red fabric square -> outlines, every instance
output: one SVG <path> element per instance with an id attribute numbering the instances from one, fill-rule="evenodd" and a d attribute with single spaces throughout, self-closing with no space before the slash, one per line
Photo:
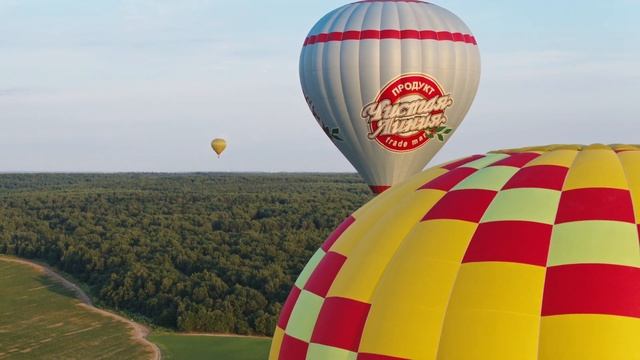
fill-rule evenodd
<path id="1" fill-rule="evenodd" d="M 349 216 L 333 231 L 325 241 L 321 247 L 327 253 L 331 247 L 344 232 L 355 222 L 355 218 L 353 216 Z"/>
<path id="2" fill-rule="evenodd" d="M 340 254 L 333 252 L 328 252 L 322 259 L 314 270 L 306 284 L 305 289 L 313 293 L 322 297 L 325 297 L 337 275 L 347 258 Z"/>
<path id="3" fill-rule="evenodd" d="M 293 309 L 301 293 L 301 289 L 298 288 L 294 285 L 285 302 L 281 310 L 280 315 L 277 326 L 284 330 L 287 325 Z"/>
<path id="4" fill-rule="evenodd" d="M 640 318 L 640 269 L 633 267 L 609 264 L 572 264 L 547 268 L 542 309 L 542 316 L 548 316 L 566 314 L 605 314 Z"/>
<path id="5" fill-rule="evenodd" d="M 278 360 L 304 360 L 306 359 L 309 343 L 303 341 L 285 334 L 282 342 L 279 355 Z"/>
<path id="6" fill-rule="evenodd" d="M 546 266 L 553 225 L 523 221 L 498 221 L 496 222 L 482 223 L 478 227 L 471 241 L 463 259 L 463 263 L 474 262 L 499 261 L 528 264 L 540 266 Z"/>
<path id="7" fill-rule="evenodd" d="M 548 165 L 540 165 L 538 166 L 533 166 L 520 169 L 504 186 L 502 190 L 517 188 L 541 188 L 561 191 L 568 171 L 568 168 L 560 166 Z"/>
<path id="8" fill-rule="evenodd" d="M 539 156 L 539 154 L 535 153 L 514 153 L 508 157 L 498 161 L 489 166 L 508 166 L 520 168 Z"/>
<path id="9" fill-rule="evenodd" d="M 443 219 L 452 219 L 463 220 L 473 222 L 479 222 L 491 202 L 497 193 L 496 191 L 477 189 L 466 189 L 462 190 L 455 190 L 448 193 L 429 210 L 422 220 Z"/>
<path id="10" fill-rule="evenodd" d="M 384 355 L 380 355 L 364 353 L 359 353 L 357 357 L 357 360 L 409 360 L 405 358 L 404 358 L 389 356 Z"/>
<path id="11" fill-rule="evenodd" d="M 311 342 L 347 350 L 354 352 L 358 350 L 365 323 L 370 309 L 370 304 L 339 297 L 330 297 L 325 300 L 319 314 L 311 340 Z"/>
<path id="12" fill-rule="evenodd" d="M 485 157 L 484 155 L 474 155 L 469 157 L 461 159 L 445 165 L 441 167 L 445 169 L 450 170 L 460 167 L 466 164 Z"/>
<path id="13" fill-rule="evenodd" d="M 469 168 L 461 167 L 452 170 L 444 174 L 439 176 L 423 185 L 420 189 L 434 189 L 448 191 L 462 181 L 472 174 L 478 170 L 473 168 Z"/>
<path id="14" fill-rule="evenodd" d="M 608 220 L 635 223 L 635 219 L 631 197 L 628 190 L 605 188 L 586 188 L 563 191 L 561 197 L 555 223 L 557 224 L 574 221 L 589 220 Z"/>

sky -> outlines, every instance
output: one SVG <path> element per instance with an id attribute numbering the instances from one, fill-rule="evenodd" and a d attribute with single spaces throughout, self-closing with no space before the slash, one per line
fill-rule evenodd
<path id="1" fill-rule="evenodd" d="M 254 0 L 121 0 L 99 1 L 55 0 L 0 0 L 0 172 L 116 172 L 125 171 L 170 172 L 204 171 L 339 172 L 354 170 L 316 124 L 303 99 L 298 78 L 298 62 L 302 41 L 315 22 L 327 12 L 346 3 L 344 1 Z M 482 59 L 482 77 L 477 97 L 463 124 L 430 164 L 496 149 L 554 143 L 640 143 L 640 21 L 640 0 L 580 1 L 502 1 L 442 0 L 433 2 L 456 13 L 471 29 L 478 41 Z M 221 159 L 216 159 L 208 144 L 214 136 L 228 138 L 229 146 Z"/>

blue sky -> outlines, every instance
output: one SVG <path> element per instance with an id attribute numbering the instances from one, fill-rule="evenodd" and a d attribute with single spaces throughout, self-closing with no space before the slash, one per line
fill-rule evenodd
<path id="1" fill-rule="evenodd" d="M 110 0 L 106 1 L 46 0 L 0 0 L 0 172 L 17 171 L 353 171 L 350 165 L 325 137 L 306 107 L 299 86 L 297 68 L 301 44 L 312 25 L 325 13 L 345 3 L 341 1 Z M 461 16 L 479 40 L 484 72 L 475 102 L 460 130 L 435 158 L 433 164 L 466 155 L 499 148 L 551 143 L 640 142 L 640 43 L 640 0 L 586 1 L 476 1 L 446 0 L 434 2 Z M 217 135 L 229 139 L 229 148 L 220 161 L 212 156 L 208 142 Z"/>

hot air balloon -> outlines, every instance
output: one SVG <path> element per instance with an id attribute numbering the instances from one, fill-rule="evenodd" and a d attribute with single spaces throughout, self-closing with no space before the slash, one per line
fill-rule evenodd
<path id="1" fill-rule="evenodd" d="M 640 251 L 637 225 L 640 221 L 640 146 L 610 145 L 557 145 L 492 152 L 433 167 L 386 191 L 355 212 L 333 232 L 303 270 L 282 309 L 273 340 L 270 359 L 356 359 L 360 360 L 391 359 L 640 359 Z"/>
<path id="2" fill-rule="evenodd" d="M 467 26 L 455 15 L 439 6 L 419 1 L 361 1 L 338 8 L 326 15 L 312 28 L 304 43 L 300 59 L 300 76 L 303 93 L 313 115 L 326 134 L 357 170 L 374 192 L 378 193 L 420 171 L 457 129 L 469 109 L 477 91 L 480 73 L 480 59 L 476 41 Z"/>
<path id="3" fill-rule="evenodd" d="M 225 140 L 223 139 L 217 138 L 213 140 L 212 139 L 211 146 L 212 148 L 216 154 L 220 157 L 221 153 L 225 150 L 227 145 Z"/>

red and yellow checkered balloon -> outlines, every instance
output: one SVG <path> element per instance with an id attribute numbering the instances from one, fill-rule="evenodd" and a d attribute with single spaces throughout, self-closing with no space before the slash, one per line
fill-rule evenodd
<path id="1" fill-rule="evenodd" d="M 422 359 L 640 359 L 640 251 L 638 229 L 640 218 L 640 147 L 625 145 L 555 145 L 493 152 L 431 168 L 380 195 L 343 222 L 316 253 L 300 275 L 281 312 L 272 345 L 270 359 L 293 360 L 301 359 L 362 360 Z"/>

